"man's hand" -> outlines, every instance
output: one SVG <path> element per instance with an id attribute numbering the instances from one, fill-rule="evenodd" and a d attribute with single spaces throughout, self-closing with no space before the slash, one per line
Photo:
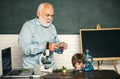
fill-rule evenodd
<path id="1" fill-rule="evenodd" d="M 62 42 L 58 44 L 54 43 L 49 43 L 49 50 L 53 52 L 58 48 L 61 47 L 64 49 L 67 49 L 67 44 L 63 42 Z"/>
<path id="2" fill-rule="evenodd" d="M 58 48 L 58 44 L 54 43 L 49 43 L 49 50 L 53 52 L 54 50 L 55 52 L 56 48 Z"/>
<path id="3" fill-rule="evenodd" d="M 58 46 L 59 47 L 63 47 L 63 49 L 67 49 L 67 44 L 65 42 L 61 42 Z"/>

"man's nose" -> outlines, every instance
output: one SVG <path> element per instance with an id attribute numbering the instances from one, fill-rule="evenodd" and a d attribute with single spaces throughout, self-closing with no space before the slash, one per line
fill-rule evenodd
<path id="1" fill-rule="evenodd" d="M 51 20 L 52 18 L 53 20 L 53 16 L 52 16 L 47 17 Z"/>

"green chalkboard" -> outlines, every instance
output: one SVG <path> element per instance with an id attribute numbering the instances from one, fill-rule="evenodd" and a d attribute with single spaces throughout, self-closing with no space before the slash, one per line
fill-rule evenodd
<path id="1" fill-rule="evenodd" d="M 84 28 L 95 28 L 97 24 L 101 24 L 102 28 L 116 28 L 120 27 L 120 0 L 0 0 L 0 34 L 19 34 L 21 28 L 24 22 L 28 20 L 32 19 L 36 17 L 36 10 L 38 5 L 42 2 L 49 2 L 54 5 L 55 10 L 55 14 L 53 24 L 55 25 L 58 32 L 58 34 L 79 34 L 79 29 Z"/>
<path id="2" fill-rule="evenodd" d="M 86 49 L 89 49 L 89 53 L 95 58 L 109 58 L 107 57 L 111 58 L 116 57 L 120 59 L 120 45 L 119 47 L 120 43 L 120 28 L 116 29 L 118 28 L 114 29 L 103 29 L 99 30 L 95 29 L 81 29 L 80 33 L 81 33 L 80 37 L 81 43 L 80 42 L 81 46 L 80 44 L 81 48 L 81 52 L 86 53 Z"/>

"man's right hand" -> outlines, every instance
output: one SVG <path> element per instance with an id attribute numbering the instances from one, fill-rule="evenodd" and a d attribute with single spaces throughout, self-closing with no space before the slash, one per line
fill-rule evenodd
<path id="1" fill-rule="evenodd" d="M 53 52 L 58 48 L 58 44 L 54 43 L 49 43 L 49 50 Z"/>

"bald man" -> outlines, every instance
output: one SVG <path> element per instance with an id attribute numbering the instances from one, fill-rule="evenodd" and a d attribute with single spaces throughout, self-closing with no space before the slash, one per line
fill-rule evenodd
<path id="1" fill-rule="evenodd" d="M 55 27 L 52 23 L 54 14 L 54 10 L 53 6 L 49 3 L 42 3 L 38 6 L 37 13 L 37 17 L 24 23 L 20 32 L 19 37 L 19 44 L 22 49 L 23 53 L 23 67 L 26 68 L 33 68 L 38 65 L 44 65 L 45 67 L 45 69 L 50 69 L 48 68 L 56 69 L 55 60 L 54 62 L 53 54 L 55 53 L 62 54 L 64 49 L 67 49 L 67 44 L 64 42 L 60 42 L 59 38 L 58 40 L 57 32 Z M 49 55 L 46 55 L 46 50 L 48 49 L 49 51 Z"/>

